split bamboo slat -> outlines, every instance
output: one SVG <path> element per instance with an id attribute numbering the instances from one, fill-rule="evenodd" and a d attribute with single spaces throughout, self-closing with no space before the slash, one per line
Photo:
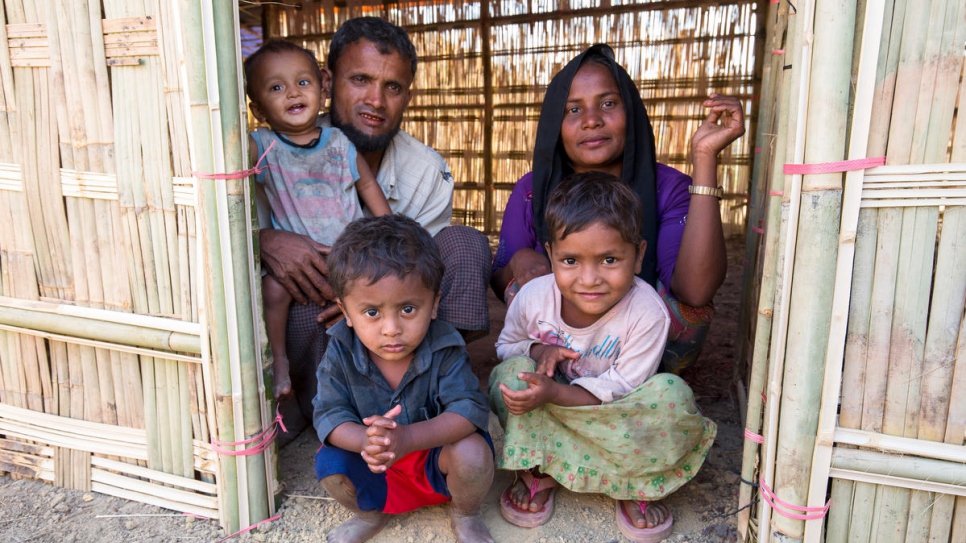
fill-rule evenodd
<path id="1" fill-rule="evenodd" d="M 778 35 L 786 34 L 786 67 L 806 91 L 786 102 L 771 94 L 778 117 L 774 137 L 796 139 L 793 152 L 772 158 L 774 172 L 785 162 L 808 164 L 884 156 L 887 165 L 835 174 L 785 176 L 784 198 L 794 204 L 800 186 L 809 206 L 788 207 L 788 221 L 765 222 L 765 239 L 779 229 L 779 285 L 770 282 L 769 244 L 761 244 L 762 276 L 745 283 L 758 290 L 758 318 L 744 335 L 755 338 L 745 357 L 751 356 L 746 427 L 752 433 L 759 427 L 760 395 L 767 397 L 763 444 L 746 443 L 742 479 L 770 484 L 781 501 L 806 508 L 815 518 L 805 522 L 788 517 L 799 512 L 762 503 L 739 521 L 743 541 L 870 542 L 954 542 L 966 537 L 966 481 L 963 477 L 966 400 L 959 393 L 966 370 L 966 220 L 966 122 L 954 112 L 962 107 L 966 5 L 939 1 L 914 4 L 901 0 L 838 1 L 797 2 L 795 17 L 774 19 Z M 841 211 L 817 215 L 828 190 L 840 190 Z M 835 41 L 855 25 L 855 51 Z M 834 144 L 838 152 L 810 154 L 809 149 Z M 741 490 L 741 506 L 753 503 L 750 488 Z M 793 38 L 800 31 L 814 36 L 804 45 Z M 753 187 L 765 183 L 766 174 L 756 171 Z M 768 386 L 759 384 L 762 371 L 770 376 Z M 848 23 L 829 34 L 844 18 L 861 23 Z M 839 134 L 849 136 L 849 142 L 835 143 Z M 828 516 L 820 513 L 828 501 Z"/>
<path id="2" fill-rule="evenodd" d="M 269 517 L 277 490 L 273 452 L 237 457 L 216 454 L 211 441 L 237 442 L 256 435 L 271 421 L 261 376 L 256 327 L 248 181 L 216 182 L 195 179 L 194 172 L 246 170 L 236 2 L 84 0 L 4 0 L 0 9 L 0 461 L 2 471 L 216 518 L 230 531 Z"/>
<path id="3" fill-rule="evenodd" d="M 575 55 L 593 43 L 608 42 L 639 88 L 655 130 L 658 160 L 689 173 L 690 137 L 706 115 L 699 103 L 711 92 L 737 95 L 744 100 L 749 125 L 753 126 L 757 109 L 756 40 L 761 18 L 761 3 L 749 0 L 721 2 L 641 2 L 615 3 L 598 1 L 490 2 L 443 0 L 416 3 L 363 1 L 307 3 L 287 0 L 265 4 L 266 37 L 290 39 L 310 49 L 324 63 L 332 34 L 347 18 L 366 15 L 383 17 L 407 29 L 420 57 L 412 99 L 404 120 L 404 129 L 443 154 L 457 182 L 453 205 L 454 221 L 493 234 L 499 231 L 503 210 L 515 182 L 530 169 L 535 132 L 543 96 L 551 78 Z M 727 196 L 721 211 L 727 234 L 740 232 L 745 223 L 752 151 L 750 138 L 743 138 L 721 155 L 718 176 Z"/>

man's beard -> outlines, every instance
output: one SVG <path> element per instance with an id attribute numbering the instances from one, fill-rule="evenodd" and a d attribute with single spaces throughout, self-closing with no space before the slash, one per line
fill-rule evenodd
<path id="1" fill-rule="evenodd" d="M 338 115 L 336 108 L 330 108 L 330 118 L 332 126 L 340 129 L 360 153 L 382 151 L 386 149 L 400 129 L 398 125 L 385 134 L 376 136 L 370 136 L 358 130 L 350 123 L 344 122 Z"/>

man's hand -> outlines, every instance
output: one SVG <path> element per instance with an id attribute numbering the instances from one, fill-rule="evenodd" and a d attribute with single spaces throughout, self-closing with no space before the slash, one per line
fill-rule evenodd
<path id="1" fill-rule="evenodd" d="M 716 94 L 712 94 L 702 105 L 706 108 L 711 108 L 705 120 L 698 128 L 692 138 L 692 153 L 695 158 L 700 155 L 712 158 L 745 133 L 743 108 L 741 102 L 735 97 Z"/>
<path id="2" fill-rule="evenodd" d="M 559 364 L 579 359 L 581 354 L 565 347 L 541 344 L 534 344 L 530 350 L 530 356 L 536 363 L 535 373 L 541 374 L 552 378 Z"/>
<path id="3" fill-rule="evenodd" d="M 326 277 L 327 269 L 325 259 L 331 248 L 298 234 L 269 228 L 259 230 L 260 255 L 262 264 L 273 277 L 290 293 L 295 301 L 304 305 L 310 300 L 323 307 L 334 298 L 333 290 Z"/>
<path id="4" fill-rule="evenodd" d="M 318 323 L 324 325 L 326 329 L 330 328 L 344 318 L 344 314 L 337 304 L 331 304 L 328 306 L 323 308 L 321 312 L 317 315 L 316 319 Z"/>
<path id="5" fill-rule="evenodd" d="M 511 258 L 507 267 L 511 270 L 513 278 L 516 279 L 518 286 L 521 287 L 532 279 L 551 273 L 551 269 L 550 264 L 546 256 L 532 249 L 526 248 L 517 251 Z"/>
<path id="6" fill-rule="evenodd" d="M 382 416 L 376 415 L 363 419 L 363 424 L 367 426 L 366 433 L 368 442 L 361 452 L 362 457 L 368 465 L 370 470 L 375 473 L 383 473 L 399 458 L 405 455 L 404 446 L 406 427 L 395 422 L 394 418 L 400 414 L 402 409 L 401 405 L 396 405 Z"/>
<path id="7" fill-rule="evenodd" d="M 515 415 L 521 415 L 548 403 L 552 403 L 558 391 L 557 387 L 564 386 L 543 374 L 527 372 L 520 372 L 517 377 L 522 381 L 529 383 L 528 388 L 517 391 L 512 390 L 503 383 L 499 385 L 504 402 L 509 412 Z"/>

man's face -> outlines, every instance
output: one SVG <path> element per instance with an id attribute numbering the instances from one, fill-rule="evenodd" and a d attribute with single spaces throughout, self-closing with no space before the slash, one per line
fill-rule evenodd
<path id="1" fill-rule="evenodd" d="M 385 150 L 401 126 L 403 113 L 411 98 L 410 87 L 412 81 L 411 64 L 396 51 L 384 55 L 373 42 L 363 39 L 347 46 L 339 57 L 335 66 L 330 67 L 329 88 L 331 99 L 331 119 L 333 126 L 340 128 L 361 153 Z"/>

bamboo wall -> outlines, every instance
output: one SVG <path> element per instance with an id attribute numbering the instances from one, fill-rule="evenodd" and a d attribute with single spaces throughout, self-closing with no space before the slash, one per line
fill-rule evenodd
<path id="1" fill-rule="evenodd" d="M 737 95 L 743 99 L 749 124 L 754 125 L 756 102 L 756 35 L 760 28 L 760 1 L 734 0 L 723 2 L 615 2 L 604 0 L 373 2 L 362 1 L 307 3 L 289 0 L 264 5 L 265 38 L 285 37 L 312 49 L 324 63 L 331 34 L 348 18 L 366 15 L 383 17 L 405 28 L 414 42 L 420 61 L 413 87 L 415 93 L 404 120 L 404 129 L 440 152 L 449 163 L 458 185 L 454 198 L 454 221 L 492 233 L 499 231 L 503 209 L 515 181 L 529 170 L 540 108 L 548 81 L 574 56 L 593 43 L 608 42 L 641 91 L 655 131 L 658 160 L 689 173 L 690 138 L 705 115 L 699 103 L 711 92 Z M 722 153 L 718 176 L 727 196 L 721 212 L 727 230 L 740 231 L 744 224 L 752 151 L 750 138 L 743 138 Z"/>
<path id="2" fill-rule="evenodd" d="M 763 68 L 762 101 L 749 221 L 765 226 L 760 232 L 750 232 L 741 357 L 749 362 L 746 425 L 739 528 L 744 541 L 873 542 L 966 542 L 966 294 L 966 84 L 963 80 L 966 7 L 963 2 L 891 0 L 812 0 L 769 6 L 767 49 L 775 52 Z M 881 157 L 883 165 L 861 164 L 815 172 L 786 171 L 786 164 L 814 164 Z M 766 502 L 767 485 L 781 501 Z"/>
<path id="3" fill-rule="evenodd" d="M 244 170 L 244 105 L 240 98 L 237 7 L 233 2 L 94 0 L 3 0 L 0 12 L 0 400 L 0 470 L 68 487 L 118 496 L 217 519 L 229 530 L 265 518 L 274 506 L 273 458 L 267 453 L 236 458 L 218 453 L 211 441 L 235 442 L 255 435 L 268 423 L 255 335 L 251 241 L 246 181 L 200 180 L 192 173 Z"/>

